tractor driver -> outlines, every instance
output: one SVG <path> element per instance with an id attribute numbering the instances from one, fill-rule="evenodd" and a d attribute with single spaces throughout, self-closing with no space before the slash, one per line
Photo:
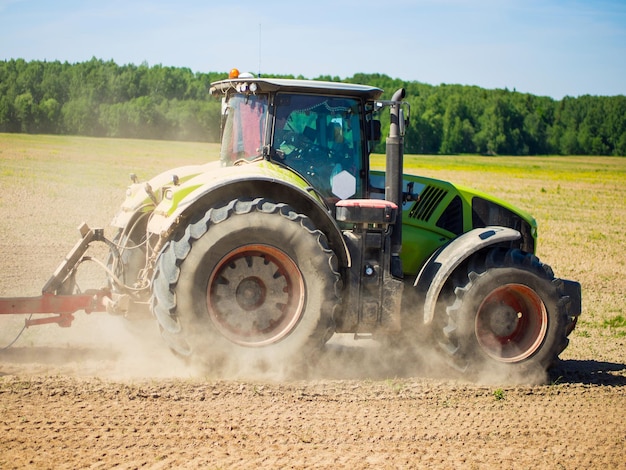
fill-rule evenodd
<path id="1" fill-rule="evenodd" d="M 354 157 L 354 151 L 351 139 L 351 133 L 349 129 L 345 131 L 344 130 L 341 123 L 335 119 L 333 119 L 327 129 L 328 147 L 330 151 L 330 155 L 333 162 L 338 163 L 345 169 L 353 173 L 355 172 Z"/>

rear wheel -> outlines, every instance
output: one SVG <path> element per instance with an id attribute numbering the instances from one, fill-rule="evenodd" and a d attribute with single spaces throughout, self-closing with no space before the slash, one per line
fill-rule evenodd
<path id="1" fill-rule="evenodd" d="M 443 329 L 442 344 L 455 366 L 469 373 L 497 368 L 500 372 L 513 374 L 544 370 L 553 364 L 568 343 L 567 336 L 570 323 L 566 308 L 568 297 L 561 292 L 562 281 L 555 279 L 551 268 L 543 264 L 533 255 L 521 251 L 496 248 L 491 250 L 483 257 L 474 258 L 468 267 L 466 276 L 457 276 L 454 287 L 454 302 L 447 307 Z"/>
<path id="2" fill-rule="evenodd" d="M 294 364 L 310 350 L 323 345 L 333 331 L 332 312 L 338 301 L 338 275 L 334 253 L 328 248 L 325 235 L 313 227 L 308 217 L 296 213 L 287 206 L 262 199 L 251 201 L 235 200 L 220 209 L 209 209 L 199 221 L 189 225 L 180 239 L 170 242 L 159 256 L 153 282 L 152 308 L 166 339 L 179 354 L 193 356 L 215 368 L 235 358 L 261 365 L 265 368 Z"/>

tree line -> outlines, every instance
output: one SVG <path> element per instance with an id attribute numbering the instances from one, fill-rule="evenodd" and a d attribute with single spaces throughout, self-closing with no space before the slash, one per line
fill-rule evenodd
<path id="1" fill-rule="evenodd" d="M 0 132 L 62 134 L 110 137 L 185 140 L 218 142 L 221 103 L 208 95 L 210 82 L 227 77 L 226 73 L 194 73 L 190 69 L 142 64 L 120 65 L 94 58 L 89 61 L 72 64 L 68 63 L 15 59 L 0 61 Z M 530 155 L 551 154 L 574 155 L 626 155 L 626 97 L 622 95 L 566 97 L 560 100 L 504 89 L 489 90 L 474 86 L 444 84 L 435 86 L 413 81 L 407 82 L 380 74 L 356 74 L 340 81 L 376 86 L 385 90 L 385 99 L 400 87 L 406 88 L 411 117 L 405 140 L 405 152 L 416 154 L 483 154 Z M 339 77 L 321 76 L 316 79 L 339 81 Z M 385 151 L 382 141 L 379 151 Z M 282 78 L 305 78 L 288 76 Z"/>
<path id="2" fill-rule="evenodd" d="M 199 74 L 186 68 L 140 65 L 118 65 L 112 61 L 104 61 L 94 58 L 87 62 L 71 64 L 66 62 L 27 61 L 16 59 L 0 62 L 0 132 L 63 134 L 110 137 L 208 141 L 218 141 L 221 105 L 208 94 L 211 81 L 224 78 L 224 74 Z"/>

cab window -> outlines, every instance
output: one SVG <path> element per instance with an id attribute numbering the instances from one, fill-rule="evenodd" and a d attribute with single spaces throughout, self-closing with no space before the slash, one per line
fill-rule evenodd
<path id="1" fill-rule="evenodd" d="M 359 101 L 349 98 L 280 93 L 275 98 L 275 114 L 273 147 L 277 160 L 297 171 L 328 199 L 344 199 L 361 194 L 360 172 L 362 163 L 361 132 L 359 118 Z"/>
<path id="2" fill-rule="evenodd" d="M 240 161 L 252 161 L 262 156 L 262 151 L 267 120 L 267 95 L 250 95 L 234 94 L 226 104 L 220 156 L 222 164 L 228 166 Z"/>

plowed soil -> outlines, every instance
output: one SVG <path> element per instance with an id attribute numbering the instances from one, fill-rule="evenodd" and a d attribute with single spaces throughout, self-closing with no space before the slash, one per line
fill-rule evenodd
<path id="1" fill-rule="evenodd" d="M 15 348 L 0 354 L 0 450 L 0 468 L 321 468 L 546 468 L 553 469 L 625 468 L 626 421 L 625 416 L 626 399 L 622 366 L 592 361 L 565 360 L 558 383 L 541 386 L 494 386 L 423 377 L 417 374 L 407 377 L 379 374 L 347 379 L 334 377 L 282 382 L 265 379 L 168 378 L 168 361 L 154 356 L 153 378 L 121 376 L 136 368 L 135 358 L 107 346 L 85 348 L 71 346 Z M 360 360 L 343 360 L 347 376 L 357 377 Z"/>
<path id="2" fill-rule="evenodd" d="M 181 362 L 162 344 L 152 323 L 131 332 L 123 319 L 100 314 L 78 314 L 71 329 L 50 325 L 28 328 L 10 348 L 0 350 L 0 469 L 27 468 L 400 468 L 613 469 L 626 468 L 626 340 L 621 328 L 602 327 L 604 319 L 596 310 L 596 320 L 575 331 L 558 367 L 546 377 L 510 382 L 489 374 L 471 383 L 443 368 L 434 358 L 425 356 L 421 361 L 406 363 L 371 341 L 337 337 L 327 346 L 315 370 L 298 379 L 247 373 L 216 377 Z M 110 186 L 51 178 L 47 168 L 33 167 L 32 159 L 10 153 L 5 147 L 2 164 L 5 187 L 1 197 L 0 250 L 0 296 L 36 295 L 77 237 L 74 227 L 83 219 L 105 227 L 123 195 L 124 184 L 114 180 Z M 0 348 L 7 345 L 19 334 L 24 317 L 0 317 Z M 564 249 L 550 253 L 551 263 L 567 267 L 570 254 Z M 18 159 L 28 176 L 11 187 Z M 618 290 L 588 296 L 611 295 L 615 303 L 624 301 L 624 290 Z M 567 275 L 578 279 L 595 275 L 582 269 Z M 85 150 L 96 140 L 84 140 Z M 48 156 L 58 155 L 47 146 Z M 560 186 L 565 194 L 567 181 Z"/>

